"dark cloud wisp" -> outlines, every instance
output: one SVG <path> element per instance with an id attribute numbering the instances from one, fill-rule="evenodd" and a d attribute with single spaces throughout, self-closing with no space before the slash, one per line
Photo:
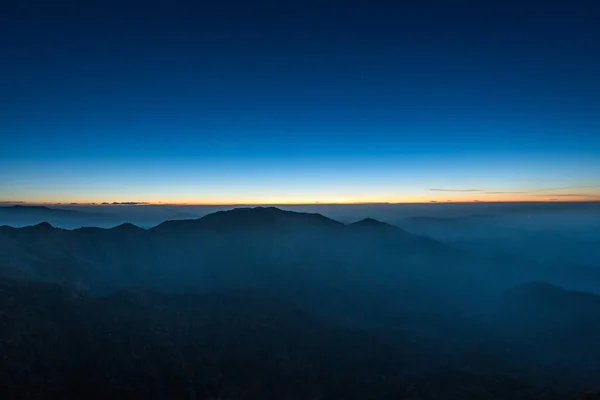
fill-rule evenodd
<path id="1" fill-rule="evenodd" d="M 434 189 L 429 189 L 429 191 L 451 192 L 481 192 L 484 190 L 476 189 L 447 189 L 433 188 Z"/>

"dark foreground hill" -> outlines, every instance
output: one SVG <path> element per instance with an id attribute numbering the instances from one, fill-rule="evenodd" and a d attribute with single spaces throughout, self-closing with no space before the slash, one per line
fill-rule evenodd
<path id="1" fill-rule="evenodd" d="M 149 398 L 222 399 L 487 399 L 562 399 L 579 397 L 556 389 L 536 387 L 525 378 L 472 370 L 466 360 L 458 364 L 452 351 L 429 341 L 400 332 L 367 331 L 338 325 L 306 313 L 294 305 L 267 294 L 246 291 L 215 294 L 167 294 L 141 289 L 131 289 L 96 298 L 57 284 L 2 280 L 0 286 L 0 389 L 6 398 Z"/>
<path id="2" fill-rule="evenodd" d="M 565 290 L 553 285 L 526 283 L 547 278 L 543 269 L 503 260 L 481 258 L 369 218 L 347 226 L 318 214 L 288 212 L 273 208 L 254 208 L 215 213 L 196 220 L 170 221 L 148 230 L 127 223 L 113 228 L 57 229 L 46 223 L 22 228 L 0 227 L 0 273 L 5 277 L 0 286 L 0 380 L 4 393 L 27 398 L 345 399 L 501 399 L 578 398 L 584 390 L 600 389 L 600 327 L 596 321 L 600 306 L 597 295 Z"/>

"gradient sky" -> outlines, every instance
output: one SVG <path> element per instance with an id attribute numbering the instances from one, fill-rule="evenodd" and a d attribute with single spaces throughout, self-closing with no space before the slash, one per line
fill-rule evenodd
<path id="1" fill-rule="evenodd" d="M 309 2 L 305 1 L 250 2 L 226 1 L 204 6 L 179 3 L 78 2 L 72 6 L 13 0 L 0 9 L 0 202 L 50 202 L 253 203 L 486 201 L 519 200 L 600 200 L 600 5 L 597 0 L 560 2 L 522 1 Z"/>

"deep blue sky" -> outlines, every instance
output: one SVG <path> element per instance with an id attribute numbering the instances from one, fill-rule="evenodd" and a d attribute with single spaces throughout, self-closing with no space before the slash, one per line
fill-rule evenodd
<path id="1" fill-rule="evenodd" d="M 596 1 L 542 2 L 533 1 L 413 2 L 274 2 L 215 2 L 223 5 L 183 5 L 176 2 L 127 4 L 120 2 L 80 2 L 76 5 L 8 1 L 0 10 L 0 138 L 0 201 L 132 201 L 206 203 L 349 201 L 543 200 L 600 199 L 600 4 Z"/>

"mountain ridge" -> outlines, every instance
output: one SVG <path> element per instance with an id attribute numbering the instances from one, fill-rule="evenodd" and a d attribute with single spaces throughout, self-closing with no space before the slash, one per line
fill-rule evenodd
<path id="1" fill-rule="evenodd" d="M 372 218 L 368 218 L 352 223 L 345 224 L 334 219 L 325 216 L 319 213 L 314 213 L 291 211 L 281 209 L 277 207 L 240 207 L 208 214 L 199 218 L 179 219 L 167 220 L 153 227 L 145 228 L 129 222 L 125 222 L 115 226 L 107 228 L 91 226 L 83 226 L 78 228 L 70 229 L 58 228 L 47 221 L 43 221 L 33 225 L 29 225 L 21 227 L 15 227 L 8 225 L 1 225 L 16 229 L 21 229 L 29 227 L 38 227 L 58 229 L 69 231 L 92 229 L 113 230 L 132 229 L 137 228 L 138 230 L 149 231 L 157 230 L 174 227 L 178 228 L 204 225 L 207 226 L 217 226 L 221 224 L 232 226 L 236 223 L 242 222 L 240 226 L 245 225 L 249 228 L 257 228 L 253 223 L 258 222 L 260 223 L 259 218 L 267 218 L 267 223 L 280 222 L 300 222 L 327 225 L 331 227 L 371 227 L 392 228 L 402 231 L 399 227 Z M 239 220 L 235 220 L 236 217 L 246 217 L 246 219 Z M 269 224 L 265 224 L 264 227 L 269 227 Z M 55 210 L 49 208 L 45 207 L 49 210 Z"/>
<path id="2" fill-rule="evenodd" d="M 148 282 L 172 282 L 187 273 L 189 282 L 216 279 L 224 280 L 224 265 L 231 270 L 231 274 L 250 281 L 263 280 L 258 277 L 247 277 L 259 264 L 274 270 L 293 267 L 300 274 L 331 274 L 333 280 L 337 269 L 342 273 L 341 265 L 356 265 L 356 271 L 360 270 L 359 266 L 374 257 L 389 259 L 390 267 L 405 259 L 407 265 L 416 262 L 430 264 L 443 257 L 449 260 L 456 256 L 454 249 L 433 240 L 408 233 L 385 223 L 370 221 L 369 226 L 347 225 L 318 214 L 286 211 L 271 207 L 233 209 L 210 214 L 199 219 L 170 221 L 149 229 L 140 228 L 132 224 L 123 224 L 109 229 L 88 227 L 71 230 L 56 228 L 47 223 L 21 228 L 0 229 L 0 247 L 5 248 L 0 254 L 0 262 L 35 270 L 46 276 L 61 265 L 69 265 L 72 271 L 78 271 L 81 277 L 92 284 L 102 281 L 109 285 L 119 286 Z M 182 275 L 173 275 L 168 269 L 177 269 Z M 176 285 L 187 285 L 186 279 L 181 278 Z M 98 278 L 92 280 L 89 273 Z"/>
<path id="3" fill-rule="evenodd" d="M 343 226 L 344 224 L 317 213 L 307 213 L 283 210 L 276 207 L 240 207 L 208 214 L 200 218 L 195 219 L 175 220 L 166 221 L 150 229 L 158 231 L 166 229 L 187 229 L 193 226 L 212 228 L 246 228 L 250 229 L 265 228 L 272 228 L 283 223 L 321 224 L 332 226 Z"/>

